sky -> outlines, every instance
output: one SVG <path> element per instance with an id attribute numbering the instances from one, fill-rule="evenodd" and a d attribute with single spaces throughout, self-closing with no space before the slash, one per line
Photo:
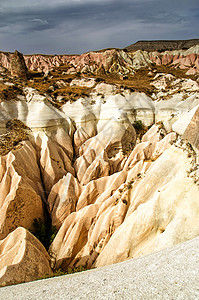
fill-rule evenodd
<path id="1" fill-rule="evenodd" d="M 90 0 L 4 0 L 0 0 L 0 51 L 8 51 L 12 52 L 16 49 L 24 54 L 32 54 L 36 53 L 51 54 L 79 54 L 94 50 L 98 50 L 106 48 L 123 48 L 139 40 L 159 40 L 186 39 L 199 38 L 199 0 Z"/>

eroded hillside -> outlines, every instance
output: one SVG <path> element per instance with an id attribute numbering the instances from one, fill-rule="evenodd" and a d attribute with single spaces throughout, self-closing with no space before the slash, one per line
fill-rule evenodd
<path id="1" fill-rule="evenodd" d="M 199 213 L 199 167 L 198 163 L 199 141 L 198 131 L 199 123 L 198 46 L 188 50 L 171 53 L 154 53 L 143 51 L 132 53 L 114 49 L 98 52 L 92 52 L 77 56 L 49 56 L 39 55 L 25 56 L 26 66 L 23 56 L 19 54 L 1 53 L 0 96 L 0 149 L 1 153 L 0 176 L 0 286 L 33 280 L 60 269 L 64 271 L 79 267 L 90 268 L 102 266 L 150 253 L 195 237 L 199 235 L 198 217 Z M 40 238 L 44 246 L 39 241 L 36 236 Z"/>

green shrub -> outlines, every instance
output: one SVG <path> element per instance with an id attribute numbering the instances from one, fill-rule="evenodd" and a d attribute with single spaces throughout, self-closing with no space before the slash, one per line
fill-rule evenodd
<path id="1" fill-rule="evenodd" d="M 103 82 L 105 80 L 101 79 L 103 78 L 97 77 L 95 80 L 96 83 Z"/>
<path id="2" fill-rule="evenodd" d="M 32 232 L 36 238 L 37 237 L 42 244 L 43 244 L 46 249 L 47 250 L 48 250 L 50 245 L 55 237 L 57 230 L 55 226 L 52 226 L 51 222 L 50 220 L 44 221 L 43 222 L 41 218 L 37 219 L 34 219 L 34 220 L 33 224 L 34 228 L 32 231 Z"/>
<path id="3" fill-rule="evenodd" d="M 140 120 L 138 120 L 134 122 L 133 125 L 136 131 L 139 131 L 144 129 L 144 125 L 142 121 Z"/>

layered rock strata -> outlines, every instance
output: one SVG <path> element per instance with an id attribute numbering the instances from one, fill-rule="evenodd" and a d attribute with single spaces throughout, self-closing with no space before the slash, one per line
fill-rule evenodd
<path id="1" fill-rule="evenodd" d="M 0 52 L 0 65 L 5 68 L 11 71 L 13 75 L 21 76 L 26 79 L 27 75 L 27 72 L 24 59 L 28 69 L 41 72 L 47 73 L 56 67 L 63 66 L 64 64 L 65 67 L 63 72 L 67 74 L 75 74 L 79 73 L 86 74 L 90 73 L 95 75 L 112 74 L 125 76 L 126 75 L 133 75 L 135 71 L 143 67 L 150 67 L 154 63 L 157 65 L 167 65 L 173 67 L 187 70 L 188 75 L 199 73 L 199 59 L 198 55 L 199 51 L 198 44 L 191 46 L 186 50 L 179 48 L 175 50 L 169 50 L 166 48 L 164 52 L 156 51 L 147 51 L 139 49 L 133 52 L 129 52 L 119 49 L 113 49 L 96 52 L 90 52 L 79 55 L 35 55 L 27 55 L 23 57 L 17 50 L 14 54 Z"/>
<path id="2" fill-rule="evenodd" d="M 186 50 L 178 50 L 161 52 L 155 51 L 150 52 L 139 50 L 133 53 L 128 53 L 122 50 L 107 50 L 103 52 L 90 52 L 85 54 L 74 56 L 65 56 L 57 55 L 59 56 L 48 57 L 40 55 L 30 56 L 25 56 L 25 60 L 29 69 L 47 72 L 53 68 L 62 64 L 68 65 L 66 72 L 69 74 L 75 74 L 76 72 L 96 74 L 106 74 L 110 73 L 123 75 L 128 74 L 134 74 L 135 70 L 145 67 L 150 67 L 152 63 L 159 65 L 168 65 L 172 67 L 183 69 L 187 69 L 187 74 L 199 74 L 199 61 L 198 52 L 199 54 L 198 44 Z"/>
<path id="3" fill-rule="evenodd" d="M 164 40 L 144 41 L 139 41 L 125 48 L 129 51 L 145 50 L 146 51 L 158 51 L 173 50 L 188 49 L 198 44 L 199 44 L 199 39 L 193 39 L 189 40 Z"/>

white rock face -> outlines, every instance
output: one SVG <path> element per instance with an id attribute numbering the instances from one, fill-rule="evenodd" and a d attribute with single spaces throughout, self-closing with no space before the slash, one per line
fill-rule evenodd
<path id="1" fill-rule="evenodd" d="M 39 129 L 51 127 L 55 126 L 56 128 L 60 125 L 65 127 L 68 132 L 71 130 L 70 121 L 63 113 L 55 108 L 46 100 L 44 96 L 39 95 L 37 91 L 31 88 L 25 88 L 24 93 L 25 91 L 26 98 L 23 98 L 18 101 L 11 101 L 1 102 L 0 105 L 1 109 L 0 122 L 2 129 L 5 128 L 5 123 L 9 120 L 15 118 L 20 120 L 30 127 L 34 129 Z"/>
<path id="2" fill-rule="evenodd" d="M 147 125 L 151 125 L 154 120 L 154 113 L 155 107 L 153 101 L 143 93 L 131 93 L 127 92 L 124 97 L 120 94 L 112 95 L 113 92 L 109 90 L 103 88 L 104 97 L 102 99 L 94 94 L 93 98 L 89 99 L 80 99 L 73 104 L 67 103 L 62 107 L 62 111 L 68 116 L 76 122 L 76 126 L 84 126 L 85 120 L 86 117 L 97 121 L 104 122 L 110 119 L 114 119 L 119 121 L 123 119 L 129 119 L 132 123 L 136 120 L 141 120 Z M 93 105 L 92 100 L 96 101 Z"/>
<path id="3" fill-rule="evenodd" d="M 90 88 L 94 86 L 96 83 L 94 78 L 85 78 L 81 79 L 73 79 L 70 84 L 70 86 L 75 86 L 88 87 Z"/>
<path id="4" fill-rule="evenodd" d="M 187 113 L 183 114 L 182 117 L 181 117 L 174 123 L 172 127 L 174 131 L 181 135 L 183 135 L 187 127 L 191 121 L 191 120 L 193 117 L 199 106 L 198 104 L 197 106 L 196 106 Z"/>

